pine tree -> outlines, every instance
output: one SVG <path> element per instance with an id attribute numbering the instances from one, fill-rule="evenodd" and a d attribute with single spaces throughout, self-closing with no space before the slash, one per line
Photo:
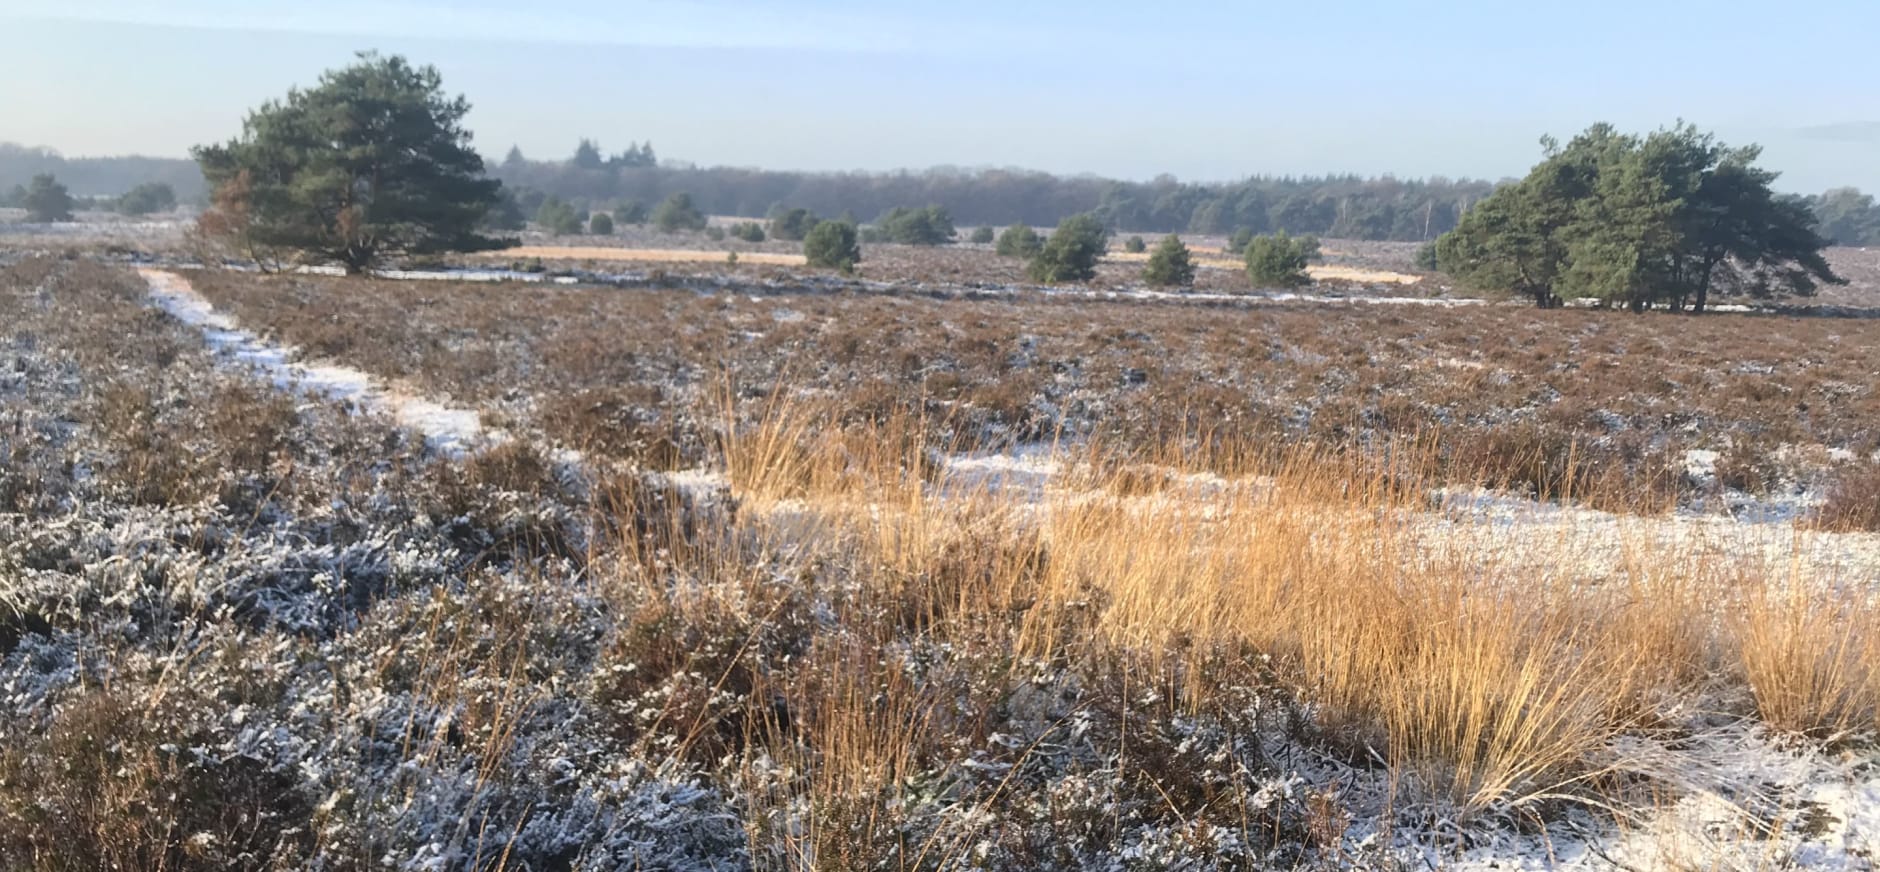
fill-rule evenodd
<path id="1" fill-rule="evenodd" d="M 500 183 L 485 177 L 482 158 L 472 149 L 462 122 L 470 107 L 462 97 L 445 97 L 435 68 L 410 66 L 402 57 L 362 53 L 353 65 L 324 74 L 314 89 L 291 91 L 285 100 L 266 103 L 247 118 L 242 136 L 223 145 L 199 147 L 194 151 L 206 179 L 216 188 L 247 179 L 245 231 L 254 245 L 299 250 L 309 257 L 338 261 L 352 274 L 366 270 L 386 255 L 491 249 L 507 244 L 476 233 L 499 198 Z"/>
<path id="2" fill-rule="evenodd" d="M 1187 287 L 1193 284 L 1196 272 L 1190 251 L 1178 236 L 1170 235 L 1164 238 L 1150 255 L 1143 272 L 1144 281 L 1154 287 Z"/>

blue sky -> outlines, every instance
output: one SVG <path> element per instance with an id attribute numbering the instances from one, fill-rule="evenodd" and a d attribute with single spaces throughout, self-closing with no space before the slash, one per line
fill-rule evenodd
<path id="1" fill-rule="evenodd" d="M 234 135 L 245 109 L 371 47 L 439 66 L 450 89 L 468 94 L 479 147 L 496 156 L 515 143 L 532 156 L 565 156 L 584 134 L 613 150 L 650 137 L 664 157 L 714 164 L 814 169 L 885 169 L 937 165 L 1012 166 L 1137 178 L 1168 172 L 1187 179 L 1337 172 L 1496 177 L 1519 174 L 1536 159 L 1540 134 L 1567 136 L 1598 119 L 1639 131 L 1686 118 L 1734 143 L 1758 141 L 1786 189 L 1812 191 L 1842 183 L 1880 190 L 1880 3 L 1798 0 L 1778 6 L 1736 0 L 1543 3 L 1322 0 L 1314 3 L 956 2 L 935 4 L 802 0 L 786 4 L 709 0 L 567 0 L 547 8 L 490 0 L 327 0 L 317 3 L 216 0 L 0 0 L 0 33 L 7 34 L 9 74 L 0 81 L 0 139 L 55 147 L 68 154 L 183 154 L 190 145 Z"/>

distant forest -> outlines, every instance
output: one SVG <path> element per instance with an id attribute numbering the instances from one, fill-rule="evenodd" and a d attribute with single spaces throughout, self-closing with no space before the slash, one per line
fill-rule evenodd
<path id="1" fill-rule="evenodd" d="M 54 150 L 0 142 L 0 191 L 26 184 L 37 174 L 52 174 L 74 196 L 84 198 L 115 198 L 146 182 L 170 184 L 180 202 L 190 203 L 201 201 L 205 192 L 202 174 L 194 160 L 142 157 L 95 157 L 65 158 Z"/>
<path id="2" fill-rule="evenodd" d="M 867 222 L 897 207 L 943 206 L 959 226 L 1025 224 L 1049 226 L 1070 215 L 1091 211 L 1111 228 L 1125 231 L 1230 234 L 1239 229 L 1371 240 L 1427 241 L 1455 228 L 1462 213 L 1492 191 L 1496 183 L 1483 180 L 1434 178 L 1414 180 L 1337 175 L 1313 177 L 1255 177 L 1228 183 L 1183 183 L 1165 175 L 1149 181 L 1124 181 L 1023 170 L 942 168 L 893 172 L 799 172 L 727 167 L 700 168 L 687 163 L 657 160 L 651 144 L 634 144 L 621 154 L 607 155 L 593 142 L 583 141 L 569 159 L 529 160 L 515 149 L 489 167 L 531 216 L 543 198 L 554 197 L 596 212 L 636 203 L 648 208 L 675 193 L 687 193 L 704 213 L 762 218 L 778 207 L 805 208 L 827 217 L 850 215 Z M 206 197 L 201 174 L 193 160 L 140 157 L 66 158 L 51 150 L 0 143 L 0 191 L 26 183 L 36 173 L 52 173 L 78 197 L 116 196 L 146 182 L 169 183 L 182 203 L 199 203 Z M 1824 235 L 1841 245 L 1880 245 L 1880 209 L 1872 197 L 1845 187 L 1811 198 Z"/>
<path id="3" fill-rule="evenodd" d="M 1494 189 L 1491 181 L 1434 179 L 1413 181 L 1353 176 L 1257 177 L 1234 183 L 1194 184 L 1164 176 L 1143 183 L 1011 169 L 938 169 L 884 173 L 814 173 L 719 167 L 705 168 L 656 161 L 650 145 L 636 144 L 620 155 L 604 157 L 593 143 L 583 142 L 570 160 L 530 161 L 514 150 L 491 171 L 517 194 L 527 214 L 529 191 L 599 210 L 627 203 L 655 204 L 676 193 L 687 193 L 705 213 L 762 218 L 778 207 L 805 208 L 827 217 L 851 214 L 866 222 L 897 207 L 943 206 L 958 225 L 1053 225 L 1066 216 L 1090 211 L 1115 230 L 1229 234 L 1240 228 L 1344 238 L 1415 241 L 1432 239 L 1455 226 L 1461 213 Z"/>

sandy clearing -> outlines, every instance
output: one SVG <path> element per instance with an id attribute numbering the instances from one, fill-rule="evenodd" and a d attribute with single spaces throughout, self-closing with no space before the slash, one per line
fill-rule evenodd
<path id="1" fill-rule="evenodd" d="M 495 258 L 539 258 L 545 260 L 581 260 L 627 262 L 682 263 L 724 263 L 732 250 L 646 249 L 596 246 L 521 246 L 486 255 Z M 737 251 L 739 263 L 785 266 L 804 266 L 808 261 L 800 254 Z"/>
<path id="2" fill-rule="evenodd" d="M 1422 277 L 1398 272 L 1332 265 L 1317 265 L 1306 268 L 1308 273 L 1314 280 L 1339 280 L 1363 283 L 1414 284 L 1421 281 Z M 1199 252 L 1194 252 L 1193 262 L 1200 268 L 1238 271 L 1245 268 L 1245 264 L 1239 259 Z M 1111 252 L 1104 257 L 1106 261 L 1120 263 L 1140 263 L 1148 261 L 1149 253 Z"/>

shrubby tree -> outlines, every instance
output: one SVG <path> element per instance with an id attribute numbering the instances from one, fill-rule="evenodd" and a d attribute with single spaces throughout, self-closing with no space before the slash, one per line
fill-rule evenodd
<path id="1" fill-rule="evenodd" d="M 1042 247 L 1043 242 L 1033 228 L 1024 224 L 1016 224 L 1005 229 L 998 237 L 995 247 L 996 254 L 1003 257 L 1028 258 L 1035 256 Z"/>
<path id="2" fill-rule="evenodd" d="M 766 235 L 763 225 L 753 221 L 735 223 L 730 230 L 731 236 L 745 242 L 754 243 L 761 243 L 765 241 Z"/>
<path id="3" fill-rule="evenodd" d="M 28 221 L 36 223 L 68 222 L 74 220 L 73 213 L 74 202 L 67 189 L 50 174 L 37 174 L 32 177 L 21 198 L 21 205 L 27 212 Z"/>
<path id="4" fill-rule="evenodd" d="M 896 207 L 878 219 L 874 225 L 888 241 L 909 245 L 932 246 L 946 244 L 954 239 L 956 230 L 949 212 L 936 204 L 920 209 Z"/>
<path id="5" fill-rule="evenodd" d="M 1283 231 L 1277 234 L 1257 236 L 1247 244 L 1245 252 L 1246 271 L 1251 281 L 1258 287 L 1296 287 L 1310 282 L 1306 269 L 1310 261 L 1317 256 L 1318 246 L 1316 239 L 1309 237 L 1290 237 Z"/>
<path id="6" fill-rule="evenodd" d="M 1771 187 L 1778 174 L 1755 167 L 1759 147 L 1728 148 L 1683 122 L 1643 137 L 1622 134 L 1608 124 L 1594 125 L 1565 145 L 1543 139 L 1546 158 L 1521 181 L 1498 189 L 1437 242 L 1440 267 L 1471 286 L 1504 289 L 1532 297 L 1542 307 L 1581 297 L 1640 311 L 1657 306 L 1702 313 L 1714 292 L 1762 297 L 1812 294 L 1819 283 L 1841 283 L 1820 252 L 1829 243 L 1816 232 L 1816 218 L 1807 199 L 1777 195 Z"/>
<path id="7" fill-rule="evenodd" d="M 520 202 L 513 191 L 506 188 L 499 191 L 499 198 L 486 215 L 481 227 L 486 230 L 501 231 L 520 231 L 526 227 L 527 217 Z"/>
<path id="8" fill-rule="evenodd" d="M 614 208 L 612 215 L 616 223 L 620 225 L 637 226 L 646 224 L 648 220 L 648 211 L 645 205 L 637 200 L 630 200 Z"/>
<path id="9" fill-rule="evenodd" d="M 690 195 L 685 193 L 675 193 L 660 204 L 655 210 L 652 216 L 653 225 L 662 232 L 671 233 L 688 230 L 695 231 L 706 229 L 709 223 L 705 215 L 696 208 Z"/>
<path id="10" fill-rule="evenodd" d="M 244 177 L 247 202 L 244 233 L 255 242 L 341 263 L 349 273 L 363 272 L 387 255 L 482 250 L 503 247 L 509 242 L 481 236 L 477 230 L 499 198 L 500 182 L 484 177 L 484 165 L 461 122 L 470 107 L 465 98 L 445 96 L 435 67 L 413 67 L 401 57 L 362 53 L 353 65 L 323 74 L 316 88 L 290 91 L 285 100 L 268 102 L 248 115 L 242 136 L 222 145 L 198 147 L 194 153 L 208 182 L 217 189 Z"/>
<path id="11" fill-rule="evenodd" d="M 550 197 L 540 206 L 534 222 L 550 235 L 577 235 L 581 233 L 583 225 L 580 215 L 572 205 L 558 198 Z"/>
<path id="12" fill-rule="evenodd" d="M 1819 223 L 1819 235 L 1835 244 L 1846 246 L 1865 246 L 1880 245 L 1880 206 L 1876 205 L 1875 198 L 1851 187 L 1830 189 L 1814 199 L 1813 209 Z"/>
<path id="13" fill-rule="evenodd" d="M 970 242 L 977 244 L 990 244 L 995 241 L 995 229 L 988 225 L 982 225 L 974 229 L 970 237 Z"/>
<path id="14" fill-rule="evenodd" d="M 1147 284 L 1157 287 L 1186 287 L 1193 284 L 1196 270 L 1190 251 L 1178 236 L 1172 234 L 1164 237 L 1149 257 L 1143 272 L 1143 279 Z"/>
<path id="15" fill-rule="evenodd" d="M 176 207 L 176 198 L 174 190 L 169 184 L 158 182 L 151 182 L 138 185 L 119 198 L 116 209 L 123 214 L 133 216 L 140 216 L 169 211 Z"/>
<path id="16" fill-rule="evenodd" d="M 613 235 L 615 228 L 611 214 L 605 212 L 595 212 L 589 218 L 589 232 L 594 235 L 605 236 Z"/>
<path id="17" fill-rule="evenodd" d="M 511 188 L 507 186 L 502 190 L 511 192 L 515 198 L 518 208 L 526 215 L 534 215 L 550 197 L 545 193 L 537 189 L 523 187 Z"/>
<path id="18" fill-rule="evenodd" d="M 813 267 L 838 269 L 845 273 L 852 272 L 861 259 L 858 231 L 855 225 L 841 221 L 825 221 L 815 224 L 804 240 L 804 254 L 809 265 Z"/>
<path id="19" fill-rule="evenodd" d="M 1096 266 L 1107 249 L 1108 230 L 1096 215 L 1085 213 L 1068 218 L 1061 222 L 1028 265 L 1028 273 L 1032 280 L 1044 283 L 1057 283 L 1087 281 L 1095 276 Z"/>
<path id="20" fill-rule="evenodd" d="M 1135 254 L 1145 252 L 1147 248 L 1145 240 L 1139 235 L 1133 235 L 1126 240 L 1124 244 L 1124 252 Z"/>
<path id="21" fill-rule="evenodd" d="M 769 220 L 768 235 L 779 240 L 790 241 L 802 241 L 819 221 L 810 210 L 801 208 L 778 209 Z"/>
<path id="22" fill-rule="evenodd" d="M 1238 256 L 1244 255 L 1247 245 L 1253 240 L 1255 233 L 1249 228 L 1244 226 L 1236 229 L 1230 238 L 1225 251 L 1230 254 Z"/>

